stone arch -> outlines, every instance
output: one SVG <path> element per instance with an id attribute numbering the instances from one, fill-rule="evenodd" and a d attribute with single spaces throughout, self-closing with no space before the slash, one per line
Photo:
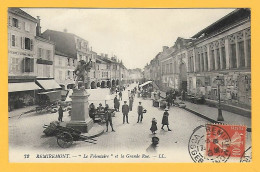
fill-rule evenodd
<path id="1" fill-rule="evenodd" d="M 112 80 L 112 86 L 115 86 L 116 85 L 115 80 Z"/>
<path id="2" fill-rule="evenodd" d="M 111 87 L 111 82 L 109 81 L 107 81 L 107 85 L 110 89 Z"/>
<path id="3" fill-rule="evenodd" d="M 119 85 L 119 80 L 116 80 L 116 85 Z"/>
<path id="4" fill-rule="evenodd" d="M 95 81 L 92 81 L 91 84 L 91 89 L 95 89 L 96 88 L 96 84 Z"/>
<path id="5" fill-rule="evenodd" d="M 102 81 L 101 84 L 101 88 L 105 88 L 106 84 L 105 81 Z"/>

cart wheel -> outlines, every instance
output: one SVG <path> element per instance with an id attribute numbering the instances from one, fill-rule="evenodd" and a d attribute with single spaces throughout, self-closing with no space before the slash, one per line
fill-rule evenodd
<path id="1" fill-rule="evenodd" d="M 57 144 L 62 148 L 67 148 L 71 146 L 73 142 L 73 138 L 71 134 L 67 132 L 63 132 L 57 135 Z"/>

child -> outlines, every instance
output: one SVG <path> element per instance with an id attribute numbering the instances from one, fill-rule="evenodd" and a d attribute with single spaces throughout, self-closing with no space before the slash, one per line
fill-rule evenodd
<path id="1" fill-rule="evenodd" d="M 150 129 L 154 135 L 155 133 L 156 135 L 155 131 L 157 131 L 157 122 L 155 118 L 152 119 L 152 124 Z"/>

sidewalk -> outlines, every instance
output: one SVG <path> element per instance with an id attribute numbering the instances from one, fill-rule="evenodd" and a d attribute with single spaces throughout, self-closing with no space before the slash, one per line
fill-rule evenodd
<path id="1" fill-rule="evenodd" d="M 29 106 L 22 108 L 16 109 L 9 112 L 8 113 L 8 117 L 10 118 L 19 116 L 23 113 L 33 110 L 36 108 L 36 105 L 32 105 L 34 106 Z"/>
<path id="2" fill-rule="evenodd" d="M 186 106 L 185 110 L 186 110 L 207 120 L 213 123 L 219 123 L 217 120 L 218 114 L 218 109 L 213 107 L 210 107 L 207 105 L 196 104 L 185 101 Z M 222 115 L 224 119 L 224 121 L 220 123 L 228 124 L 240 125 L 244 125 L 248 127 L 246 128 L 251 128 L 251 118 L 242 116 L 231 112 L 229 112 L 222 110 Z"/>

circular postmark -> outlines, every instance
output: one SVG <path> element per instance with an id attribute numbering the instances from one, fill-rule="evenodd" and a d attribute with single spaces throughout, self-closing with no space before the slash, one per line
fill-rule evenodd
<path id="1" fill-rule="evenodd" d="M 196 127 L 190 137 L 188 144 L 188 150 L 191 157 L 194 162 L 202 163 L 203 162 L 226 162 L 229 158 L 231 153 L 230 148 L 231 139 L 227 132 L 221 127 L 219 125 L 207 124 L 208 125 L 203 125 Z"/>
<path id="2" fill-rule="evenodd" d="M 252 160 L 252 151 L 251 146 L 245 150 L 240 159 L 240 162 L 243 163 L 251 162 Z"/>

